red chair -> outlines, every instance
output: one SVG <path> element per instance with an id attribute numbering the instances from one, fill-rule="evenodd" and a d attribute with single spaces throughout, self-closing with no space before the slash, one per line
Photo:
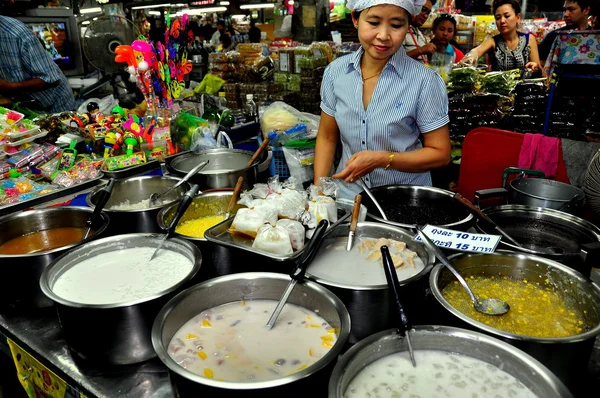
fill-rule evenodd
<path id="1" fill-rule="evenodd" d="M 517 167 L 519 156 L 525 134 L 484 127 L 472 129 L 466 136 L 462 148 L 462 156 L 457 191 L 469 200 L 474 201 L 474 192 L 478 190 L 502 187 L 502 179 L 504 170 L 509 167 Z M 559 146 L 559 160 L 557 174 L 554 180 L 566 183 L 570 183 L 563 158 L 562 146 Z"/>

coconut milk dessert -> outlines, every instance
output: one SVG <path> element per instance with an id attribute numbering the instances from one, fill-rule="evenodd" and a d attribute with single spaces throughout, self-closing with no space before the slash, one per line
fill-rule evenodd
<path id="1" fill-rule="evenodd" d="M 85 259 L 64 272 L 56 281 L 52 289 L 55 294 L 67 300 L 79 303 L 90 304 L 117 304 L 141 299 L 152 296 L 175 285 L 188 276 L 193 267 L 193 262 L 185 255 L 163 248 L 151 262 L 150 259 L 156 248 L 152 247 L 137 247 L 108 252 Z"/>
<path id="2" fill-rule="evenodd" d="M 190 371 L 206 378 L 231 382 L 256 382 L 277 379 L 302 370 L 312 365 L 325 355 L 337 340 L 336 330 L 329 325 L 325 320 L 314 312 L 292 304 L 285 305 L 274 327 L 270 331 L 264 327 L 278 302 L 273 300 L 253 300 L 225 304 L 205 311 L 185 323 L 175 334 L 168 347 L 168 353 L 178 364 Z"/>
<path id="3" fill-rule="evenodd" d="M 378 286 L 387 284 L 380 251 L 381 246 L 385 245 L 389 248 L 399 281 L 407 279 L 419 273 L 424 269 L 425 265 L 415 252 L 408 249 L 405 243 L 397 240 L 389 239 L 361 238 L 357 239 L 351 251 L 346 251 L 347 237 L 341 237 L 332 241 L 328 241 L 322 245 L 315 258 L 307 270 L 308 274 L 328 282 L 353 286 Z"/>
<path id="4" fill-rule="evenodd" d="M 414 352 L 417 368 L 413 367 L 407 352 L 393 354 L 375 361 L 360 372 L 349 384 L 344 394 L 344 398 L 378 397 L 382 398 L 403 397 L 415 397 L 430 398 L 434 397 L 457 398 L 476 397 L 483 398 L 487 397 L 502 398 L 537 398 L 534 394 L 517 379 L 495 366 L 477 359 L 444 351 L 424 350 L 419 350 Z"/>

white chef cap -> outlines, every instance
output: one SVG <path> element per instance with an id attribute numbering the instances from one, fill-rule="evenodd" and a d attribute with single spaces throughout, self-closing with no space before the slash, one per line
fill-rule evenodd
<path id="1" fill-rule="evenodd" d="M 416 15 L 420 13 L 422 7 L 426 2 L 426 0 L 347 0 L 347 7 L 352 10 L 356 11 L 360 11 L 374 6 L 388 4 L 395 5 L 404 9 L 408 11 L 412 15 Z"/>

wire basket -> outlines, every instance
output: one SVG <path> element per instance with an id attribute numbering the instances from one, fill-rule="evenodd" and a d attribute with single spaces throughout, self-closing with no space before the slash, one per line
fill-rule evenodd
<path id="1" fill-rule="evenodd" d="M 269 166 L 269 170 L 271 175 L 272 176 L 278 175 L 280 179 L 286 179 L 290 177 L 290 172 L 285 159 L 285 155 L 282 147 L 270 147 L 273 155 Z M 259 132 L 257 139 L 259 145 L 261 145 L 263 140 L 262 133 L 263 132 Z"/>

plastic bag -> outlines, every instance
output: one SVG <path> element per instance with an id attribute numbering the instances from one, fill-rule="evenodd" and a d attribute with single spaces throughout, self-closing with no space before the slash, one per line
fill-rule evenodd
<path id="1" fill-rule="evenodd" d="M 226 81 L 221 78 L 211 74 L 206 74 L 201 83 L 193 90 L 197 94 L 201 94 L 206 93 L 212 95 L 216 95 Z"/>
<path id="2" fill-rule="evenodd" d="M 282 219 L 277 222 L 276 226 L 286 229 L 289 235 L 291 245 L 294 251 L 298 251 L 303 249 L 305 241 L 305 230 L 303 226 L 300 222 L 293 220 L 286 219 Z"/>
<path id="3" fill-rule="evenodd" d="M 207 120 L 181 110 L 171 122 L 170 129 L 171 138 L 174 145 L 176 145 L 181 151 L 188 150 L 192 147 L 193 141 L 204 137 L 197 137 L 194 139 L 195 134 L 199 131 L 204 131 L 203 128 L 210 128 L 209 124 Z"/>
<path id="4" fill-rule="evenodd" d="M 249 236 L 255 239 L 261 227 L 266 223 L 275 225 L 277 221 L 277 212 L 264 206 L 259 207 L 239 209 L 231 225 L 230 232 Z"/>
<path id="5" fill-rule="evenodd" d="M 293 250 L 288 230 L 286 228 L 279 226 L 274 226 L 267 224 L 261 227 L 251 247 L 278 255 L 285 255 L 293 253 Z"/>
<path id="6" fill-rule="evenodd" d="M 281 101 L 276 101 L 267 107 L 264 112 L 260 117 L 261 129 L 263 132 L 265 139 L 271 131 L 283 131 L 294 127 L 298 124 L 305 124 L 308 133 L 316 135 L 320 120 L 319 116 L 301 112 L 295 108 Z"/>
<path id="7" fill-rule="evenodd" d="M 113 108 L 119 106 L 119 101 L 111 94 L 101 99 L 97 98 L 91 98 L 84 101 L 79 107 L 77 111 L 78 114 L 84 114 L 88 112 L 87 107 L 88 104 L 93 102 L 98 104 L 99 108 L 101 114 L 106 115 L 110 115 Z"/>
<path id="8" fill-rule="evenodd" d="M 287 143 L 283 148 L 285 159 L 291 176 L 301 183 L 312 182 L 314 179 L 314 161 L 316 140 L 301 140 Z"/>

